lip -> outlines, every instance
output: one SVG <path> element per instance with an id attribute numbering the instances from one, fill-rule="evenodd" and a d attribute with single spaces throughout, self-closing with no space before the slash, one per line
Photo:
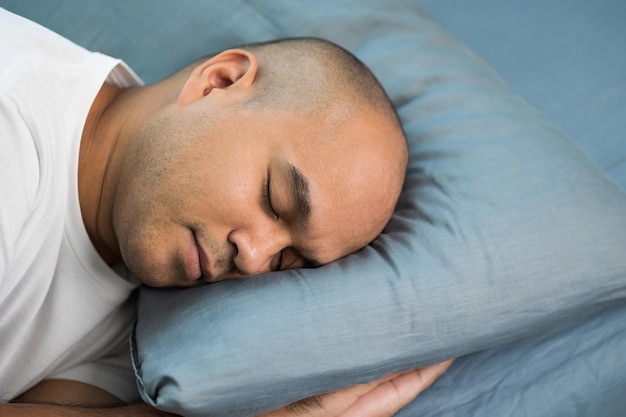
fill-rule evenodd
<path id="1" fill-rule="evenodd" d="M 185 267 L 188 280 L 193 281 L 200 279 L 202 276 L 202 265 L 199 247 L 194 231 L 191 231 L 190 240 L 185 256 Z"/>
<path id="2" fill-rule="evenodd" d="M 197 245 L 199 254 L 200 264 L 202 275 L 202 279 L 207 282 L 214 282 L 214 277 L 209 268 L 210 263 L 209 262 L 209 258 L 207 254 L 202 245 L 198 243 Z"/>

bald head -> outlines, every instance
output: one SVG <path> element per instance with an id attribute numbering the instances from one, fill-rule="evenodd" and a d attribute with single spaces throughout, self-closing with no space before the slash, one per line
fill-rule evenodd
<path id="1" fill-rule="evenodd" d="M 317 38 L 293 38 L 242 46 L 241 48 L 254 53 L 259 61 L 259 82 L 257 99 L 263 103 L 293 108 L 294 105 L 308 109 L 317 106 L 326 106 L 336 101 L 347 106 L 369 106 L 389 118 L 400 126 L 394 108 L 385 91 L 368 67 L 347 50 L 331 42 Z"/>
<path id="2" fill-rule="evenodd" d="M 248 104 L 252 106 L 266 106 L 285 109 L 296 112 L 307 112 L 326 109 L 330 106 L 340 106 L 352 111 L 367 106 L 379 113 L 400 132 L 402 125 L 392 102 L 378 80 L 368 67 L 349 51 L 334 43 L 320 38 L 303 37 L 282 39 L 259 43 L 241 45 L 237 48 L 253 53 L 258 61 L 257 81 L 253 98 Z M 207 59 L 203 57 L 194 62 L 181 71 L 185 74 Z"/>
<path id="3" fill-rule="evenodd" d="M 249 105 L 287 110 L 320 119 L 319 129 L 327 140 L 345 140 L 343 164 L 329 168 L 329 172 L 350 166 L 351 170 L 342 169 L 343 185 L 351 183 L 353 193 L 345 189 L 344 202 L 352 196 L 356 197 L 357 183 L 366 186 L 361 190 L 369 194 L 375 190 L 374 183 L 380 181 L 382 195 L 360 195 L 351 202 L 364 207 L 368 205 L 378 208 L 376 215 L 370 215 L 368 220 L 376 224 L 373 228 L 376 236 L 389 219 L 397 201 L 405 173 L 408 155 L 407 147 L 401 123 L 393 104 L 382 86 L 370 69 L 351 53 L 338 45 L 320 38 L 291 38 L 240 47 L 254 54 L 258 60 L 257 88 Z M 356 138 L 346 133 L 357 128 L 362 129 L 362 135 Z M 375 119 L 378 129 L 368 129 Z M 350 130 L 344 127 L 350 123 L 354 124 Z M 335 186 L 340 187 L 342 182 L 336 181 Z M 362 225 L 365 219 L 359 219 Z M 348 174 L 354 175 L 350 180 Z"/>

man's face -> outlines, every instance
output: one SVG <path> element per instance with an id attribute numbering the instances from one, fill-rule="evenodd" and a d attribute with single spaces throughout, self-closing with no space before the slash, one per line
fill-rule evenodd
<path id="1" fill-rule="evenodd" d="M 339 112 L 326 114 L 324 118 L 290 114 L 286 111 L 247 110 L 222 102 L 214 103 L 216 112 L 207 111 L 206 102 L 171 108 L 154 116 L 131 141 L 122 164 L 122 174 L 113 211 L 113 222 L 123 261 L 145 283 L 156 286 L 188 286 L 253 275 L 266 272 L 328 263 L 363 247 L 381 231 L 388 219 L 397 195 L 390 176 L 390 166 L 399 164 L 386 136 L 393 134 L 385 121 L 372 111 L 360 111 L 347 117 Z"/>

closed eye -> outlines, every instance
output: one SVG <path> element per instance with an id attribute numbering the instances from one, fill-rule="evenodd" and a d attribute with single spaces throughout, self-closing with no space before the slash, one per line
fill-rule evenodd
<path id="1" fill-rule="evenodd" d="M 309 269 L 313 268 L 317 268 L 321 266 L 321 263 L 315 260 L 311 259 L 304 258 L 304 262 L 302 268 L 306 268 Z"/>
<path id="2" fill-rule="evenodd" d="M 322 265 L 316 260 L 307 258 L 301 255 L 299 251 L 292 247 L 290 247 L 281 251 L 280 256 L 280 270 L 292 269 L 297 268 L 316 268 Z"/>
<path id="3" fill-rule="evenodd" d="M 274 209 L 272 205 L 271 199 L 270 188 L 270 177 L 268 173 L 264 185 L 263 197 L 264 203 L 268 211 L 272 216 L 273 218 L 277 220 L 278 219 L 278 215 Z"/>

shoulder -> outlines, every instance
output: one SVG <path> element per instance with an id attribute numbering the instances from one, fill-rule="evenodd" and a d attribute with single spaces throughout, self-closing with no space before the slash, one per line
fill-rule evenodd
<path id="1" fill-rule="evenodd" d="M 34 22 L 0 8 L 0 53 L 4 62 L 0 69 L 0 78 L 3 78 L 17 66 L 24 62 L 38 58 L 46 57 L 68 61 L 77 60 L 89 52 L 76 44 L 52 31 Z"/>

